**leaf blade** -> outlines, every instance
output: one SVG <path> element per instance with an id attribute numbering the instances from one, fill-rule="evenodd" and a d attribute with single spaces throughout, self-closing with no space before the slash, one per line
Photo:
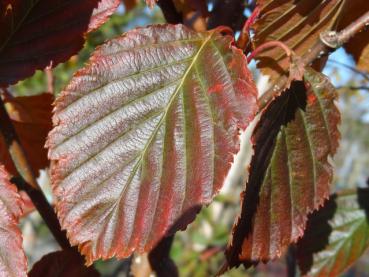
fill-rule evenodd
<path id="1" fill-rule="evenodd" d="M 245 128 L 256 112 L 256 90 L 242 52 L 230 46 L 231 38 L 222 36 L 218 30 L 196 33 L 181 25 L 159 25 L 133 30 L 121 37 L 106 43 L 91 57 L 91 64 L 76 74 L 66 90 L 56 102 L 55 114 L 53 119 L 55 126 L 48 139 L 49 157 L 53 160 L 52 175 L 54 194 L 58 197 L 57 208 L 62 225 L 68 232 L 73 244 L 77 244 L 90 262 L 100 257 L 105 258 L 113 256 L 126 257 L 135 249 L 140 252 L 148 251 L 164 236 L 184 228 L 191 222 L 202 205 L 209 203 L 221 186 L 238 146 L 238 128 Z M 96 200 L 96 192 L 108 194 Z M 103 224 L 101 228 L 96 224 L 100 219 Z"/>
<path id="2" fill-rule="evenodd" d="M 0 188 L 1 192 L 0 199 L 0 222 L 1 226 L 0 231 L 0 275 L 5 276 L 27 276 L 27 260 L 22 247 L 22 235 L 17 225 L 18 225 L 19 217 L 22 216 L 22 201 L 14 185 L 11 184 L 9 180 L 10 176 L 5 170 L 3 166 L 0 166 Z"/>
<path id="3" fill-rule="evenodd" d="M 365 251 L 369 246 L 369 238 L 368 207 L 367 203 L 368 193 L 368 189 L 364 188 L 356 191 L 345 191 L 337 194 L 333 194 L 321 209 L 310 215 L 306 231 L 304 235 L 297 244 L 297 258 L 302 274 L 312 276 L 336 276 L 342 273 L 356 261 Z"/>
<path id="4" fill-rule="evenodd" d="M 47 151 L 44 146 L 48 132 L 52 129 L 52 124 L 51 120 L 52 114 L 52 105 L 54 98 L 51 94 L 47 93 L 33 96 L 16 97 L 8 96 L 4 99 L 5 107 L 13 124 L 15 129 L 33 170 L 37 174 L 40 169 L 44 169 L 49 165 L 49 161 L 47 157 Z M 10 156 L 4 139 L 0 136 L 0 159 L 8 172 L 13 175 L 17 175 L 17 171 Z M 36 133 L 35 130 L 39 130 Z"/>
<path id="5" fill-rule="evenodd" d="M 307 68 L 304 79 L 306 84 L 301 81 L 295 81 L 291 84 L 291 88 L 275 99 L 264 112 L 253 134 L 254 149 L 255 153 L 250 166 L 250 175 L 242 200 L 242 209 L 241 214 L 233 228 L 233 236 L 227 247 L 226 254 L 229 266 L 236 266 L 242 262 L 247 266 L 262 261 L 267 261 L 281 256 L 291 242 L 295 242 L 303 233 L 306 223 L 308 214 L 322 205 L 324 200 L 329 194 L 329 186 L 332 176 L 332 170 L 328 161 L 328 157 L 334 154 L 338 144 L 339 134 L 337 126 L 340 119 L 338 111 L 334 104 L 335 92 L 326 77 Z"/>
<path id="6" fill-rule="evenodd" d="M 106 21 L 119 5 L 120 1 L 116 0 L 111 1 L 105 0 L 82 1 L 78 3 L 74 1 L 51 1 L 45 0 L 31 1 L 33 0 L 12 1 L 6 0 L 1 3 L 0 8 L 0 86 L 7 86 L 32 75 L 36 69 L 42 69 L 51 64 L 55 66 L 59 63 L 65 61 L 82 48 L 85 34 L 97 28 Z"/>

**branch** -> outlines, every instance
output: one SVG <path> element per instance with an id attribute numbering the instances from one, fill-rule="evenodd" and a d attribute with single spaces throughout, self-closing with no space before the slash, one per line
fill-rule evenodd
<path id="1" fill-rule="evenodd" d="M 175 24 L 182 23 L 182 15 L 177 11 L 173 2 L 171 1 L 173 0 L 159 0 L 157 3 L 158 5 L 161 9 L 165 18 L 168 23 Z"/>
<path id="2" fill-rule="evenodd" d="M 301 61 L 304 66 L 308 66 L 318 58 L 324 55 L 327 55 L 350 40 L 356 34 L 366 28 L 369 23 L 369 11 L 348 26 L 344 29 L 338 32 L 334 31 L 324 32 L 321 34 L 320 39 L 303 56 Z M 288 81 L 288 76 L 284 75 L 279 78 L 279 79 L 273 86 L 273 87 L 262 95 L 259 100 L 259 107 L 261 111 L 278 93 L 285 88 Z"/>
<path id="3" fill-rule="evenodd" d="M 157 276 L 164 277 L 175 277 L 179 276 L 178 270 L 174 262 L 170 257 L 170 252 L 172 244 L 174 240 L 174 235 L 170 235 L 172 236 L 165 237 L 161 239 L 154 249 L 151 250 L 148 256 L 149 262 L 152 269 L 156 274 Z"/>
<path id="4" fill-rule="evenodd" d="M 337 89 L 340 90 L 338 89 L 354 90 L 368 90 L 369 92 L 369 86 L 340 86 L 335 88 Z"/>
<path id="5" fill-rule="evenodd" d="M 0 130 L 8 149 L 10 155 L 19 175 L 13 178 L 12 182 L 17 185 L 18 189 L 26 191 L 35 206 L 56 240 L 63 249 L 70 249 L 71 247 L 65 233 L 61 229 L 59 222 L 53 209 L 48 202 L 45 196 L 39 187 L 32 169 L 30 166 L 10 118 L 6 110 L 2 97 L 0 97 L 0 117 L 1 119 Z"/>
<path id="6" fill-rule="evenodd" d="M 355 73 L 356 73 L 360 75 L 365 79 L 368 81 L 369 81 L 369 73 L 358 69 L 349 65 L 340 62 L 335 60 L 328 60 L 328 63 L 330 63 L 338 65 L 346 68 L 350 70 Z"/>

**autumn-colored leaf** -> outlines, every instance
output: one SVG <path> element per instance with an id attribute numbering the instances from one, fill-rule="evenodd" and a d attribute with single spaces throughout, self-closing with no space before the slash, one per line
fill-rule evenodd
<path id="1" fill-rule="evenodd" d="M 51 64 L 55 66 L 59 63 L 65 61 L 83 47 L 85 31 L 90 31 L 96 28 L 105 22 L 119 4 L 120 0 L 84 0 L 80 1 L 68 0 L 41 0 L 37 1 L 31 0 L 5 0 L 0 2 L 0 86 L 7 86 L 32 75 L 36 69 L 42 69 Z"/>
<path id="2" fill-rule="evenodd" d="M 355 6 L 351 3 L 359 1 L 345 0 L 329 0 L 325 1 L 319 0 L 258 0 L 257 3 L 261 8 L 260 17 L 253 26 L 255 31 L 254 42 L 255 47 L 272 40 L 278 40 L 283 42 L 299 56 L 304 55 L 314 44 L 319 38 L 320 33 L 327 30 L 336 30 L 338 25 L 347 15 L 352 13 Z M 276 48 L 266 50 L 256 58 L 258 61 L 258 66 L 264 74 L 269 75 L 274 82 L 280 75 L 285 74 L 289 66 L 289 61 L 283 50 Z M 341 24 L 340 28 L 347 26 Z M 344 23 L 346 24 L 352 21 Z"/>
<path id="3" fill-rule="evenodd" d="M 11 119 L 24 150 L 34 172 L 37 173 L 41 169 L 46 168 L 49 164 L 47 156 L 47 151 L 44 146 L 48 132 L 51 130 L 52 126 L 51 120 L 52 112 L 52 104 L 54 97 L 50 94 L 45 93 L 33 96 L 15 97 L 8 96 L 4 101 L 6 109 Z M 2 136 L 0 136 L 0 160 L 10 174 L 16 175 L 16 171 Z"/>
<path id="4" fill-rule="evenodd" d="M 87 32 L 89 32 L 93 31 L 97 29 L 107 21 L 111 15 L 115 12 L 121 1 L 119 0 L 100 0 L 97 5 L 97 7 L 93 9 L 92 15 L 89 22 Z"/>
<path id="5" fill-rule="evenodd" d="M 3 166 L 0 166 L 0 245 L 0 276 L 13 277 L 21 277 L 27 275 L 27 261 L 22 246 L 22 235 L 17 225 L 19 218 L 22 214 L 22 202 L 15 186 L 11 184 L 9 180 L 10 176 L 5 170 Z"/>
<path id="6" fill-rule="evenodd" d="M 201 205 L 209 203 L 221 187 L 239 146 L 238 128 L 244 129 L 253 118 L 256 110 L 256 89 L 243 52 L 231 46 L 232 38 L 221 34 L 222 29 L 197 33 L 181 25 L 157 25 L 132 30 L 122 36 L 107 42 L 94 53 L 88 65 L 77 73 L 57 101 L 53 121 L 55 126 L 48 139 L 49 156 L 52 161 L 51 169 L 53 189 L 57 201 L 56 206 L 62 227 L 66 229 L 72 245 L 77 244 L 89 263 L 99 258 L 128 257 L 135 249 L 139 252 L 148 251 L 164 236 L 184 228 L 193 220 Z"/>
<path id="7" fill-rule="evenodd" d="M 31 277 L 97 277 L 101 275 L 92 267 L 85 267 L 83 258 L 75 251 L 71 250 L 63 250 L 47 254 L 40 259 L 33 267 L 28 276 Z"/>
<path id="8" fill-rule="evenodd" d="M 352 54 L 354 58 L 357 63 L 357 67 L 362 70 L 365 70 L 369 72 L 369 34 L 368 30 L 356 34 L 353 38 L 350 39 L 348 43 L 344 46 L 347 51 Z M 339 23 L 338 30 L 340 30 L 347 26 L 353 22 L 365 13 L 369 11 L 369 1 L 365 0 L 356 0 L 354 1 L 349 1 L 348 6 L 349 4 L 349 11 L 344 15 Z"/>
<path id="9" fill-rule="evenodd" d="M 336 95 L 333 87 L 325 76 L 310 69 L 306 69 L 303 81 L 294 81 L 289 89 L 284 92 L 267 107 L 254 131 L 252 138 L 254 145 L 254 155 L 251 161 L 250 174 L 242 200 L 242 210 L 233 230 L 233 236 L 226 251 L 229 266 L 235 266 L 244 261 L 246 265 L 260 261 L 266 261 L 282 256 L 289 244 L 296 241 L 303 233 L 306 223 L 308 214 L 321 206 L 329 194 L 329 187 L 332 177 L 332 169 L 328 161 L 328 157 L 333 155 L 338 147 L 339 133 L 337 127 L 340 117 L 339 113 L 334 103 Z"/>
<path id="10" fill-rule="evenodd" d="M 369 189 L 360 188 L 356 191 L 346 191 L 335 194 L 325 203 L 324 207 L 310 215 L 306 230 L 304 235 L 297 245 L 297 257 L 300 269 L 303 275 L 324 277 L 329 276 L 339 276 L 361 256 L 369 248 Z"/>

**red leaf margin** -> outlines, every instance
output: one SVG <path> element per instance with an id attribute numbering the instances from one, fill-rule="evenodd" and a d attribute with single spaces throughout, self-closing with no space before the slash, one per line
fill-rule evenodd
<path id="1" fill-rule="evenodd" d="M 10 176 L 1 164 L 0 166 L 0 222 L 1 226 L 0 231 L 0 276 L 14 276 L 21 277 L 27 275 L 27 261 L 22 244 L 22 234 L 18 226 L 19 219 L 23 213 L 22 207 L 23 203 L 21 198 L 17 191 L 16 187 L 10 183 Z"/>

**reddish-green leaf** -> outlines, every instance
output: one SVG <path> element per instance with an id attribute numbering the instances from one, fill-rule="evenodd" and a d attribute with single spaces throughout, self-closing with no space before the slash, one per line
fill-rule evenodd
<path id="1" fill-rule="evenodd" d="M 19 217 L 22 215 L 22 202 L 15 186 L 10 183 L 8 174 L 5 170 L 3 166 L 0 166 L 0 245 L 0 276 L 15 277 L 27 276 L 27 261 L 22 246 L 22 235 L 17 225 Z"/>
<path id="2" fill-rule="evenodd" d="M 319 38 L 320 33 L 327 30 L 336 30 L 337 26 L 347 15 L 353 11 L 353 7 L 352 2 L 358 1 L 346 0 L 329 0 L 325 1 L 319 0 L 258 0 L 257 2 L 261 9 L 260 17 L 254 26 L 255 32 L 254 43 L 256 47 L 268 41 L 275 40 L 281 41 L 297 53 L 300 57 L 310 49 Z M 284 51 L 278 48 L 275 48 L 265 51 L 257 57 L 259 68 L 274 81 L 282 74 L 286 74 L 289 64 L 288 59 Z M 346 27 L 341 24 L 341 28 Z"/>
<path id="3" fill-rule="evenodd" d="M 244 129 L 253 117 L 256 110 L 256 89 L 242 51 L 231 46 L 232 38 L 221 34 L 221 29 L 200 33 L 192 31 L 181 25 L 158 25 L 133 30 L 101 46 L 93 55 L 88 65 L 77 73 L 57 101 L 53 120 L 55 127 L 48 137 L 49 157 L 53 161 L 51 167 L 53 190 L 57 201 L 56 206 L 62 226 L 66 229 L 73 245 L 77 244 L 89 263 L 99 258 L 108 258 L 112 256 L 127 257 L 136 249 L 141 252 L 151 249 L 162 237 L 185 227 L 192 220 L 202 204 L 208 204 L 221 187 L 239 146 L 238 128 Z"/>
<path id="4" fill-rule="evenodd" d="M 324 277 L 329 276 L 338 276 L 356 261 L 369 247 L 369 188 L 353 191 L 348 191 L 333 195 L 330 200 L 325 203 L 324 207 L 310 215 L 306 230 L 304 235 L 297 245 L 297 256 L 300 269 L 303 275 Z"/>
<path id="5" fill-rule="evenodd" d="M 101 275 L 92 267 L 85 267 L 83 259 L 76 251 L 70 250 L 63 250 L 61 251 L 54 252 L 46 255 L 34 265 L 32 269 L 29 273 L 29 277 L 97 277 Z"/>
<path id="6" fill-rule="evenodd" d="M 80 1 L 68 0 L 5 0 L 0 2 L 0 86 L 4 86 L 15 83 L 24 78 L 31 76 L 36 69 L 42 69 L 52 63 L 53 67 L 59 63 L 65 61 L 79 50 L 83 46 L 85 33 L 96 28 L 105 22 L 119 4 L 120 0 L 84 0 Z"/>
<path id="7" fill-rule="evenodd" d="M 302 236 L 306 223 L 308 214 L 323 204 L 324 200 L 329 194 L 329 185 L 332 178 L 332 170 L 327 158 L 334 154 L 338 145 L 339 133 L 337 127 L 340 117 L 339 113 L 333 102 L 336 96 L 334 89 L 326 77 L 307 68 L 303 81 L 295 81 L 291 83 L 291 88 L 284 92 L 271 103 L 263 113 L 259 122 L 254 131 L 252 139 L 254 143 L 254 155 L 251 162 L 249 179 L 243 197 L 241 215 L 234 227 L 232 239 L 226 252 L 229 265 L 234 266 L 242 262 L 246 263 L 250 262 L 265 261 L 281 256 L 289 244 Z"/>
<path id="8" fill-rule="evenodd" d="M 47 156 L 47 151 L 44 146 L 48 132 L 51 130 L 52 126 L 51 120 L 52 112 L 52 103 L 54 98 L 51 94 L 46 93 L 35 96 L 17 97 L 12 97 L 8 96 L 4 101 L 7 112 L 8 112 L 27 157 L 35 173 L 49 165 L 49 162 Z M 0 135 L 0 160 L 10 174 L 16 175 L 16 170 L 7 149 L 5 142 Z"/>

